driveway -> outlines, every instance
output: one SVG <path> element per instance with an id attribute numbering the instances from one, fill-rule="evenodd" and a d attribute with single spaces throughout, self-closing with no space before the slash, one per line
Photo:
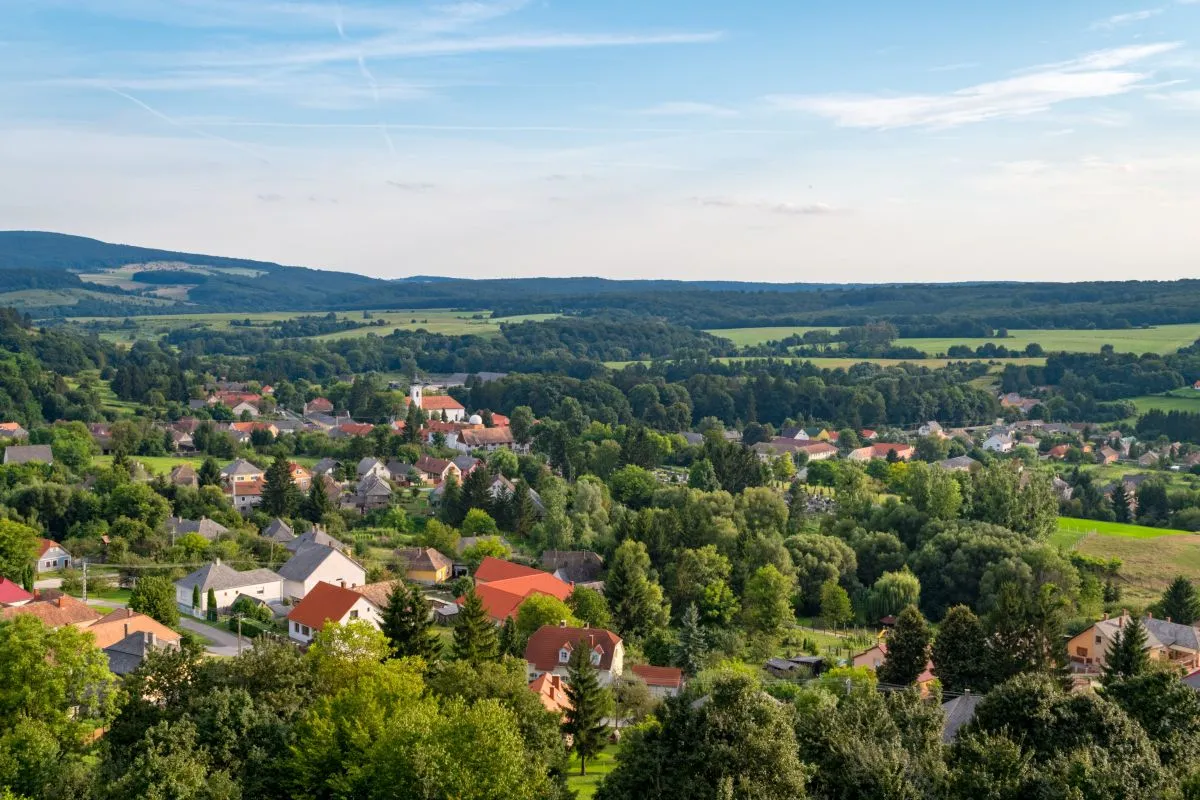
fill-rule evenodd
<path id="1" fill-rule="evenodd" d="M 186 615 L 180 615 L 180 627 L 197 634 L 205 641 L 205 651 L 210 655 L 226 657 L 233 657 L 238 655 L 238 639 L 236 634 L 210 626 Z M 125 607 L 125 603 L 120 601 L 88 598 L 88 605 L 97 605 L 110 608 Z M 250 647 L 252 643 L 250 639 L 243 637 L 242 644 L 243 648 Z"/>

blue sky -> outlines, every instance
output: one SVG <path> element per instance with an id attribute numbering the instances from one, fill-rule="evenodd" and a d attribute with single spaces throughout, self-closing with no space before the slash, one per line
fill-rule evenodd
<path id="1" fill-rule="evenodd" d="M 579 275 L 813 281 L 1152 278 L 1196 276 L 1200 241 L 1200 1 L 908 2 L 474 0 L 422 3 L 375 0 L 7 0 L 0 42 L 0 221 L 2 227 L 58 230 L 111 240 L 395 276 L 422 273 L 468 276 Z"/>

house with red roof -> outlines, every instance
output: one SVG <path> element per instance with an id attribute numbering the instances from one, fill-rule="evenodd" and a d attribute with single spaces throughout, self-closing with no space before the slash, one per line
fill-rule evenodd
<path id="1" fill-rule="evenodd" d="M 365 621 L 379 629 L 382 611 L 362 594 L 349 588 L 321 581 L 313 587 L 288 614 L 289 639 L 306 645 L 329 623 L 345 624 L 357 620 Z"/>
<path id="2" fill-rule="evenodd" d="M 549 673 L 564 679 L 567 675 L 567 665 L 575 649 L 582 647 L 588 651 L 591 664 L 596 668 L 601 685 L 609 686 L 624 672 L 624 646 L 621 637 L 605 629 L 567 627 L 563 625 L 545 625 L 533 634 L 526 645 L 525 656 L 530 681 Z"/>
<path id="3" fill-rule="evenodd" d="M 24 604 L 0 607 L 0 621 L 10 620 L 19 615 L 32 615 L 41 620 L 47 627 L 57 628 L 69 625 L 79 628 L 86 628 L 101 618 L 101 615 L 88 605 L 70 596 L 54 590 L 45 594 L 35 594 L 34 599 Z"/>
<path id="4" fill-rule="evenodd" d="M 72 567 L 73 557 L 59 544 L 49 539 L 43 538 L 39 540 L 39 546 L 35 570 L 39 573 Z"/>
<path id="5" fill-rule="evenodd" d="M 858 667 L 864 666 L 876 672 L 886 658 L 887 652 L 887 645 L 886 640 L 880 640 L 876 645 L 852 657 L 851 666 Z M 933 662 L 929 661 L 925 668 L 917 678 L 915 684 L 923 697 L 928 696 L 932 684 L 936 679 L 932 671 L 934 667 Z"/>
<path id="6" fill-rule="evenodd" d="M 573 591 L 573 585 L 557 578 L 550 573 L 488 556 L 480 565 L 475 575 L 476 585 L 475 590 L 490 618 L 499 625 L 515 614 L 522 603 L 533 594 L 542 594 L 565 601 Z"/>
<path id="7" fill-rule="evenodd" d="M 4 438 L 16 440 L 28 439 L 28 431 L 16 422 L 0 422 L 0 438 Z"/>
<path id="8" fill-rule="evenodd" d="M 329 400 L 323 397 L 317 397 L 303 405 L 303 415 L 316 414 L 331 414 L 334 410 L 334 404 Z"/>
<path id="9" fill-rule="evenodd" d="M 893 454 L 896 461 L 909 461 L 915 453 L 915 449 L 912 445 L 900 443 L 875 443 L 864 447 L 853 450 L 847 455 L 848 460 L 862 462 L 870 461 L 874 459 L 888 459 Z"/>
<path id="10" fill-rule="evenodd" d="M 546 710 L 560 717 L 564 717 L 566 713 L 572 706 L 566 694 L 566 685 L 560 675 L 545 673 L 534 679 L 529 685 L 530 690 L 537 694 L 540 701 Z"/>
<path id="11" fill-rule="evenodd" d="M 5 606 L 18 606 L 23 605 L 34 599 L 34 595 L 26 591 L 23 587 L 6 578 L 0 578 L 0 605 Z"/>
<path id="12" fill-rule="evenodd" d="M 684 687 L 684 677 L 681 669 L 674 667 L 663 667 L 648 665 L 631 665 L 629 671 L 645 682 L 652 696 L 658 698 L 676 697 Z"/>

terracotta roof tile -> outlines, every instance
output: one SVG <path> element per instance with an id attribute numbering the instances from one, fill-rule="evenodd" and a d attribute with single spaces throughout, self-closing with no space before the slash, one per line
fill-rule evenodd
<path id="1" fill-rule="evenodd" d="M 102 649 L 113 645 L 123 640 L 127 635 L 137 632 L 152 632 L 158 640 L 166 642 L 178 642 L 181 638 L 180 634 L 144 614 L 124 608 L 114 610 L 85 628 L 94 635 L 97 647 Z"/>
<path id="2" fill-rule="evenodd" d="M 83 603 L 68 595 L 61 594 L 50 600 L 35 600 L 20 606 L 0 608 L 0 620 L 9 620 L 19 615 L 28 614 L 37 617 L 48 626 L 54 628 L 70 625 L 84 627 L 100 619 L 101 615 Z"/>
<path id="3" fill-rule="evenodd" d="M 683 684 L 683 672 L 677 667 L 663 667 L 647 665 L 632 665 L 629 669 L 649 686 L 679 689 Z"/>
<path id="4" fill-rule="evenodd" d="M 292 609 L 288 616 L 289 620 L 299 622 L 315 630 L 321 630 L 326 621 L 340 622 L 358 601 L 363 597 L 358 592 L 321 581 Z"/>
<path id="5" fill-rule="evenodd" d="M 571 648 L 582 646 L 600 653 L 599 669 L 608 670 L 612 668 L 612 662 L 617 646 L 623 642 L 618 635 L 605 629 L 577 628 L 548 625 L 542 627 L 531 636 L 525 650 L 525 660 L 539 670 L 551 671 L 563 665 L 558 655 L 564 647 Z"/>
<path id="6" fill-rule="evenodd" d="M 474 576 L 478 582 L 492 582 L 514 578 L 535 575 L 546 575 L 550 574 L 541 570 L 489 556 L 484 558 Z"/>

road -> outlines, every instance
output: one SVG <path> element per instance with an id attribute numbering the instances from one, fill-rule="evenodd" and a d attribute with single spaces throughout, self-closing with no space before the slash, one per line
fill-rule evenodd
<path id="1" fill-rule="evenodd" d="M 180 627 L 199 635 L 206 641 L 205 651 L 210 655 L 226 657 L 238 656 L 238 640 L 236 634 L 210 626 L 186 615 L 180 615 Z M 123 601 L 88 598 L 88 604 L 112 608 L 126 606 Z M 252 644 L 251 640 L 243 638 L 243 647 L 248 647 Z"/>

